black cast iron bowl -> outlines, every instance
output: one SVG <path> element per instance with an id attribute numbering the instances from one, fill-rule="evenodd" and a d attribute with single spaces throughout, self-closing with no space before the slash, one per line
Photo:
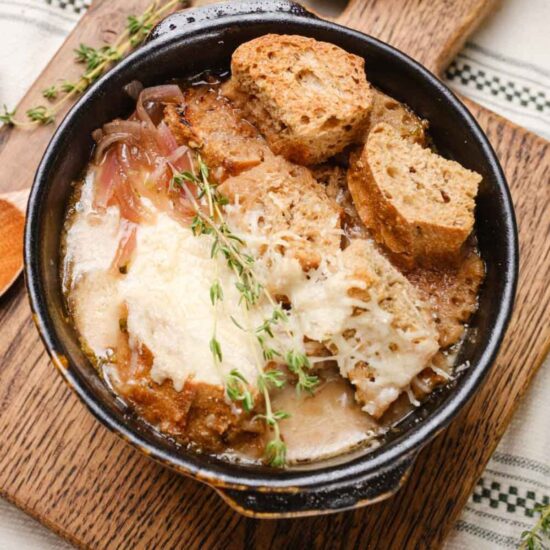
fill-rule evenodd
<path id="1" fill-rule="evenodd" d="M 492 364 L 504 334 L 513 307 L 518 265 L 517 229 L 510 194 L 498 160 L 485 135 L 459 100 L 434 76 L 403 53 L 371 37 L 319 19 L 286 0 L 236 2 L 206 7 L 170 16 L 155 29 L 150 42 L 124 60 L 87 91 L 57 129 L 38 168 L 28 206 L 25 242 L 25 274 L 36 325 L 55 365 L 68 384 L 103 424 L 146 454 L 177 471 L 213 486 L 230 505 L 243 513 L 263 517 L 280 517 L 334 512 L 365 505 L 392 495 L 403 484 L 420 449 L 446 427 L 480 386 Z M 365 450 L 305 467 L 282 470 L 230 463 L 183 449 L 135 417 L 109 390 L 79 347 L 76 332 L 66 316 L 60 284 L 60 235 L 72 181 L 79 177 L 90 157 L 93 145 L 91 131 L 116 117 L 128 116 L 134 106 L 123 87 L 135 79 L 147 86 L 195 74 L 207 69 L 228 69 L 232 53 L 239 44 L 266 33 L 299 34 L 330 42 L 365 58 L 369 81 L 412 108 L 430 123 L 430 132 L 441 154 L 454 159 L 483 175 L 476 208 L 476 230 L 487 273 L 479 299 L 479 308 L 457 362 L 470 364 L 454 381 L 438 391 L 397 426 L 375 450 Z"/>

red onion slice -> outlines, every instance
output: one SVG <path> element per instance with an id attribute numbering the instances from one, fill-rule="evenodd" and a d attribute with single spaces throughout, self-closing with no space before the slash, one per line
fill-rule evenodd
<path id="1" fill-rule="evenodd" d="M 117 157 L 116 150 L 112 149 L 107 154 L 103 163 L 96 174 L 93 204 L 94 209 L 104 210 L 108 205 L 111 199 L 113 193 L 113 189 L 117 186 L 120 179 L 120 168 Z"/>
<path id="2" fill-rule="evenodd" d="M 136 246 L 137 242 L 137 224 L 122 219 L 121 224 L 121 237 L 111 267 L 115 272 L 123 273 L 126 270 Z"/>
<path id="3" fill-rule="evenodd" d="M 113 187 L 113 196 L 109 204 L 113 204 L 113 199 L 119 207 L 122 219 L 123 218 L 138 224 L 143 219 L 147 217 L 147 213 L 133 187 L 125 174 L 123 174 L 118 184 Z"/>
<path id="4" fill-rule="evenodd" d="M 144 89 L 139 96 L 136 107 L 136 112 L 139 119 L 145 123 L 149 128 L 154 129 L 155 127 L 149 114 L 146 107 L 146 103 L 150 102 L 159 103 L 184 103 L 184 97 L 178 85 L 162 85 Z"/>
<path id="5" fill-rule="evenodd" d="M 164 147 L 164 152 L 166 156 L 170 155 L 178 149 L 178 144 L 175 138 L 167 124 L 163 120 L 157 128 L 157 132 L 161 142 Z"/>

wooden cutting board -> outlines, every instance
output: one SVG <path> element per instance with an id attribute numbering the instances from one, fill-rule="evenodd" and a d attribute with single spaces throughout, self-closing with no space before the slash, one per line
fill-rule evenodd
<path id="1" fill-rule="evenodd" d="M 437 548 L 444 540 L 505 429 L 519 401 L 548 350 L 550 338 L 550 160 L 549 143 L 471 102 L 467 102 L 497 150 L 511 187 L 520 228 L 521 276 L 515 313 L 499 357 L 487 381 L 460 417 L 422 452 L 407 483 L 394 498 L 371 507 L 330 516 L 295 520 L 249 520 L 232 511 L 212 489 L 165 469 L 137 452 L 101 426 L 66 387 L 50 363 L 31 320 L 22 280 L 0 302 L 0 494 L 75 544 L 96 548 L 294 548 L 340 548 L 357 547 L 377 549 Z M 353 0 L 339 21 L 392 43 L 439 73 L 494 4 L 488 0 Z M 128 13 L 140 11 L 150 0 L 97 0 L 25 98 L 23 108 L 39 101 L 39 91 L 60 77 L 69 78 L 74 71 L 71 51 L 81 42 L 96 44 L 123 24 Z M 0 192 L 27 187 L 53 129 L 41 128 L 32 133 L 10 130 L 0 131 Z"/>

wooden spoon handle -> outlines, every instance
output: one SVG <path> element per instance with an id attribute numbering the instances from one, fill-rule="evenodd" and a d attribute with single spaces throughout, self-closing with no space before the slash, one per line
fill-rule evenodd
<path id="1" fill-rule="evenodd" d="M 470 34 L 496 4 L 498 0 L 351 0 L 337 22 L 373 36 L 389 43 L 410 55 L 436 74 L 440 74 L 460 49 Z"/>
<path id="2" fill-rule="evenodd" d="M 23 244 L 24 222 L 24 212 L 28 196 L 28 191 L 26 191 L 3 194 L 0 194 L 0 297 L 10 288 L 21 272 L 23 267 Z"/>
<path id="3" fill-rule="evenodd" d="M 30 192 L 30 188 L 26 188 L 26 189 L 4 193 L 0 193 L 0 200 L 5 201 L 13 205 L 20 211 L 25 214 L 28 199 Z"/>

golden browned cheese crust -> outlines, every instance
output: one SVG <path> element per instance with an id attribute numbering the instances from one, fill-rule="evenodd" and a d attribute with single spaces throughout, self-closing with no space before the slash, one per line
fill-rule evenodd
<path id="1" fill-rule="evenodd" d="M 418 344 L 423 347 L 424 359 L 423 368 L 438 350 L 436 340 L 437 335 L 436 328 L 429 305 L 423 301 L 420 295 L 411 283 L 379 252 L 374 244 L 368 240 L 357 239 L 351 242 L 344 255 L 344 264 L 353 274 L 353 278 L 365 281 L 365 289 L 356 288 L 349 292 L 351 297 L 368 302 L 373 294 L 377 297 L 378 307 L 391 314 L 391 326 L 404 334 L 415 334 Z M 369 415 L 379 419 L 398 397 L 403 388 L 398 388 L 392 392 L 385 392 L 383 387 L 377 386 L 376 372 L 363 362 L 358 362 L 349 373 L 349 379 L 356 388 L 356 400 L 361 404 L 370 403 Z"/>
<path id="2" fill-rule="evenodd" d="M 439 265 L 441 261 L 449 261 L 457 258 L 464 242 L 472 230 L 474 219 L 473 212 L 475 204 L 474 200 L 481 177 L 459 165 L 405 140 L 389 124 L 381 123 L 371 130 L 367 142 L 362 150 L 351 153 L 348 185 L 359 215 L 378 242 L 400 257 L 400 263 L 410 268 L 415 265 Z"/>
<path id="3" fill-rule="evenodd" d="M 131 352 L 125 335 L 121 334 L 117 351 L 117 362 L 112 367 L 116 374 L 109 377 L 118 395 L 135 408 L 139 415 L 150 424 L 159 428 L 162 432 L 172 436 L 185 443 L 191 443 L 208 452 L 220 452 L 245 442 L 251 443 L 261 439 L 264 428 L 263 423 L 252 420 L 252 415 L 243 411 L 234 404 L 229 404 L 225 397 L 223 388 L 195 381 L 191 378 L 186 382 L 182 391 L 176 391 L 169 380 L 159 385 L 151 379 L 150 372 L 154 357 L 147 348 L 142 346 L 134 352 L 134 357 L 130 357 Z"/>
<path id="4" fill-rule="evenodd" d="M 219 93 L 219 87 L 206 85 L 189 88 L 184 91 L 185 101 L 183 105 L 168 104 L 165 109 L 165 120 L 180 145 L 187 145 L 198 150 L 219 182 L 229 176 L 236 175 L 259 164 L 268 156 L 272 154 L 266 142 L 252 125 L 242 118 L 241 113 L 229 100 Z"/>
<path id="5" fill-rule="evenodd" d="M 317 267 L 323 256 L 333 254 L 340 248 L 341 236 L 341 211 L 337 204 L 327 195 L 325 189 L 315 181 L 308 169 L 291 163 L 279 156 L 264 160 L 262 164 L 235 177 L 227 179 L 219 188 L 220 192 L 232 202 L 238 201 L 243 211 L 241 218 L 242 223 L 246 223 L 246 212 L 259 211 L 263 213 L 258 222 L 258 229 L 268 235 L 281 232 L 286 243 L 284 253 L 298 259 L 305 270 Z"/>
<path id="6" fill-rule="evenodd" d="M 367 128 L 372 99 L 370 86 L 366 79 L 363 59 L 348 53 L 335 45 L 300 36 L 269 34 L 243 44 L 234 53 L 232 59 L 232 84 L 225 87 L 224 92 L 244 110 L 246 116 L 258 127 L 269 143 L 272 150 L 294 162 L 305 165 L 320 163 L 340 152 L 349 144 L 360 141 Z"/>

